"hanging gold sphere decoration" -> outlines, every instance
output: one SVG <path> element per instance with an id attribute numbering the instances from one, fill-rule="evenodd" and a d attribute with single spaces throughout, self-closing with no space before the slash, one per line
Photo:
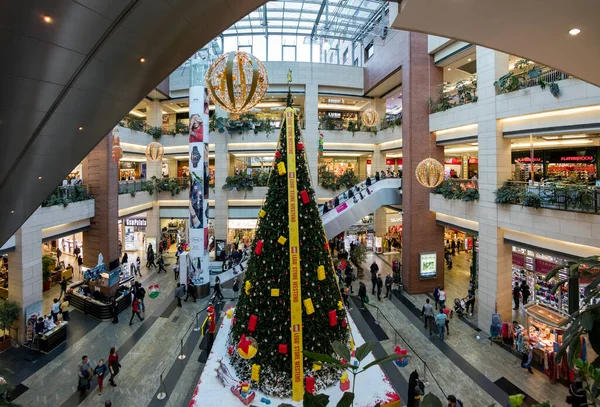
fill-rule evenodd
<path id="1" fill-rule="evenodd" d="M 427 158 L 419 163 L 416 168 L 416 177 L 419 183 L 424 186 L 430 188 L 436 187 L 443 181 L 444 177 L 444 168 L 442 164 L 436 160 L 432 158 Z"/>
<path id="2" fill-rule="evenodd" d="M 379 123 L 380 117 L 378 113 L 373 109 L 367 109 L 361 113 L 361 119 L 363 124 L 368 127 L 374 127 Z"/>
<path id="3" fill-rule="evenodd" d="M 158 161 L 162 159 L 164 155 L 164 147 L 159 143 L 155 141 L 147 145 L 146 149 L 145 154 L 147 158 L 148 159 L 152 161 Z"/>
<path id="4" fill-rule="evenodd" d="M 261 101 L 268 89 L 268 80 L 266 68 L 255 56 L 242 51 L 232 51 L 217 58 L 208 70 L 206 76 L 206 85 L 212 98 L 218 106 L 231 113 L 240 114 L 248 111 Z"/>

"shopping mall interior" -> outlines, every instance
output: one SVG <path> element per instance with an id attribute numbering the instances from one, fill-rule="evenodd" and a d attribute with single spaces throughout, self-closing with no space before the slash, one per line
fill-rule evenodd
<path id="1" fill-rule="evenodd" d="M 600 87 L 597 17 L 600 5 L 590 1 L 549 6 L 541 1 L 478 2 L 354 0 L 146 0 L 118 1 L 60 0 L 1 4 L 2 48 L 9 56 L 1 69 L 0 129 L 5 144 L 0 157 L 0 405 L 43 406 L 144 406 L 291 405 L 420 406 L 598 406 L 600 334 Z M 368 364 L 372 366 L 359 376 L 351 374 Z"/>

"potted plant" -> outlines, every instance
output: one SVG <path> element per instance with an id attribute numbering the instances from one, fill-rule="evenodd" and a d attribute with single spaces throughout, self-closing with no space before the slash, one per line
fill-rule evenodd
<path id="1" fill-rule="evenodd" d="M 0 300 L 0 329 L 2 329 L 2 335 L 0 338 L 0 353 L 8 349 L 12 346 L 12 340 L 11 342 L 10 332 L 7 333 L 10 327 L 18 320 L 21 310 L 19 304 L 14 301 L 8 300 Z"/>
<path id="2" fill-rule="evenodd" d="M 50 279 L 52 275 L 51 271 L 55 268 L 56 263 L 55 259 L 51 256 L 45 255 L 42 259 L 43 282 L 43 291 L 48 291 L 50 288 Z"/>

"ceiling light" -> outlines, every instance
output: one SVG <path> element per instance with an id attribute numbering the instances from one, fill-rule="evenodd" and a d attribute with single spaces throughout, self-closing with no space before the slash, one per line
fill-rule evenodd
<path id="1" fill-rule="evenodd" d="M 78 128 L 79 131 L 82 131 L 83 129 L 82 125 L 81 127 L 80 125 Z"/>
<path id="2" fill-rule="evenodd" d="M 42 180 L 42 176 L 38 176 L 38 180 Z"/>
<path id="3" fill-rule="evenodd" d="M 448 68 L 448 71 L 452 70 L 450 69 L 452 68 Z"/>
<path id="4" fill-rule="evenodd" d="M 144 63 L 146 61 L 144 57 L 142 57 L 138 60 L 142 63 Z"/>
<path id="5" fill-rule="evenodd" d="M 577 28 L 572 28 L 574 29 L 569 30 L 569 34 L 573 36 L 574 36 L 578 35 L 581 31 L 581 30 Z"/>
<path id="6" fill-rule="evenodd" d="M 468 61 L 471 62 L 473 60 L 470 58 L 468 58 Z"/>
<path id="7" fill-rule="evenodd" d="M 52 18 L 50 16 L 46 15 L 43 16 L 43 21 L 47 23 L 51 23 L 52 22 Z"/>
<path id="8" fill-rule="evenodd" d="M 12 211 L 9 213 L 14 214 L 14 210 L 10 210 Z"/>

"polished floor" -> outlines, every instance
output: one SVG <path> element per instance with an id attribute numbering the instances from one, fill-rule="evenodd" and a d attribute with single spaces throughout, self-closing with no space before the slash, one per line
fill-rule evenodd
<path id="1" fill-rule="evenodd" d="M 0 355 L 0 364 L 23 369 L 12 377 L 14 385 L 18 385 L 19 396 L 15 401 L 24 406 L 102 406 L 108 398 L 117 406 L 187 406 L 199 377 L 206 354 L 199 346 L 203 342 L 200 333 L 194 331 L 197 315 L 201 324 L 208 299 L 184 303 L 182 308 L 177 308 L 172 295 L 176 284 L 172 272 L 165 274 L 143 269 L 144 276 L 141 280 L 145 286 L 156 283 L 160 284 L 161 294 L 157 299 L 147 299 L 144 322 L 136 320 L 133 326 L 128 325 L 130 312 L 122 312 L 119 324 L 95 321 L 84 315 L 78 315 L 74 321 L 69 340 L 63 347 L 46 356 L 37 355 L 32 361 L 25 360 L 26 353 L 21 349 L 14 349 Z M 426 391 L 442 396 L 454 394 L 470 406 L 504 405 L 508 394 L 523 392 L 529 396 L 527 405 L 548 399 L 561 406 L 568 390 L 560 384 L 551 384 L 545 375 L 538 372 L 532 375 L 521 369 L 519 358 L 497 345 L 491 346 L 484 332 L 480 332 L 467 322 L 454 317 L 450 326 L 450 335 L 443 343 L 435 335 L 430 338 L 418 315 L 427 295 L 412 296 L 395 292 L 391 300 L 375 301 L 363 311 L 355 300 L 351 313 L 360 331 L 368 341 L 378 342 L 375 352 L 378 357 L 392 352 L 397 345 L 407 349 L 412 356 L 407 367 L 400 368 L 390 363 L 383 367 L 395 388 L 405 398 L 409 373 L 416 369 L 427 383 Z M 110 346 L 116 346 L 121 359 L 122 370 L 117 379 L 118 387 L 107 386 L 100 396 L 95 381 L 91 392 L 85 397 L 80 397 L 76 390 L 76 366 L 82 355 L 89 355 L 93 365 L 101 358 L 107 358 Z M 449 299 L 462 294 L 462 282 L 458 278 L 456 283 L 446 283 Z M 391 263 L 395 255 L 376 257 L 382 272 L 391 272 Z M 465 273 L 457 258 L 451 275 L 460 276 Z M 166 399 L 160 400 L 156 397 L 162 392 L 166 393 Z M 372 261 L 374 255 L 369 255 L 366 266 Z M 231 290 L 225 290 L 226 297 L 231 296 Z M 370 282 L 366 282 L 370 293 Z M 181 353 L 186 357 L 179 359 Z"/>

